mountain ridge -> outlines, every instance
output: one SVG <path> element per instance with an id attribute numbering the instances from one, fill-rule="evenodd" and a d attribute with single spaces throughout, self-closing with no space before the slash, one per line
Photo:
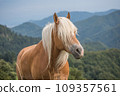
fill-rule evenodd
<path id="1" fill-rule="evenodd" d="M 95 34 L 95 31 L 97 30 L 98 32 L 100 28 L 102 27 L 103 28 L 106 30 L 106 28 L 110 28 L 116 26 L 118 24 L 120 24 L 120 16 L 119 18 L 120 14 L 120 11 L 115 11 L 117 12 L 114 12 L 104 16 L 94 16 L 89 18 L 85 20 L 75 22 L 75 24 L 78 28 L 79 32 L 80 31 L 86 29 L 85 31 L 87 31 L 87 28 L 95 27 L 93 28 L 94 30 L 95 28 L 96 30 L 93 31 Z M 96 26 L 99 28 L 99 29 L 97 29 L 96 28 Z M 98 25 L 99 23 L 99 27 Z M 84 29 L 83 28 L 84 26 Z"/>
<path id="2" fill-rule="evenodd" d="M 96 15 L 88 18 L 84 20 L 80 20 L 76 22 L 74 22 L 74 23 L 78 29 L 78 32 L 80 36 L 78 37 L 77 35 L 77 37 L 81 43 L 88 42 L 95 42 L 93 41 L 101 42 L 107 46 L 107 47 L 114 48 L 120 48 L 119 39 L 117 36 L 118 35 L 119 37 L 120 33 L 119 30 L 118 30 L 120 26 L 118 26 L 120 23 L 120 10 L 118 10 L 116 11 L 106 15 L 98 16 Z M 42 27 L 39 31 L 39 26 L 35 24 L 38 28 L 38 30 L 34 30 L 28 33 L 31 35 L 28 35 L 34 37 L 38 37 L 42 38 Z M 108 36 L 109 38 L 107 38 L 107 41 L 105 37 L 106 36 Z M 116 40 L 113 42 L 111 40 L 111 39 Z M 111 44 L 110 46 L 111 41 L 113 43 L 114 43 L 116 44 Z M 112 38 L 110 38 L 111 37 L 109 36 L 115 36 Z M 118 34 L 116 35 L 116 37 L 114 33 Z M 117 41 L 115 38 L 115 37 L 118 39 Z M 116 32 L 113 31 L 116 30 Z M 103 33 L 104 35 L 102 35 Z M 101 38 L 103 39 L 100 39 Z"/>
<path id="3" fill-rule="evenodd" d="M 26 22 L 22 24 L 14 27 L 10 30 L 13 30 L 15 33 L 20 34 L 24 36 L 37 37 L 41 37 L 42 27 L 40 27 L 37 25 L 33 23 L 29 22 Z"/>
<path id="4" fill-rule="evenodd" d="M 70 12 L 71 16 L 71 20 L 73 23 L 80 20 L 84 20 L 95 15 L 102 16 L 102 15 L 106 15 L 113 12 L 117 10 L 118 9 L 112 9 L 102 12 L 94 12 L 80 11 L 72 11 Z M 44 18 L 41 20 L 33 20 L 30 22 L 37 24 L 39 26 L 43 27 L 47 24 L 49 23 L 47 22 L 53 22 L 53 15 L 52 15 L 50 16 L 49 16 L 45 18 Z M 56 14 L 59 16 L 66 17 L 68 12 L 69 11 L 61 11 Z"/>
<path id="5" fill-rule="evenodd" d="M 38 43 L 40 40 L 40 38 L 34 38 L 25 36 L 19 35 L 11 31 L 12 30 L 7 27 L 2 25 L 0 25 L 0 54 L 4 54 L 10 52 L 15 52 L 13 53 L 18 54 L 19 51 L 23 48 L 27 46 L 28 46 Z"/>

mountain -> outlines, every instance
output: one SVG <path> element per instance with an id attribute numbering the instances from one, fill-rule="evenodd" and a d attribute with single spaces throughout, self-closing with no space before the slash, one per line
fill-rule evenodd
<path id="1" fill-rule="evenodd" d="M 88 49 L 92 50 L 96 50 L 96 48 L 100 49 L 106 49 L 105 45 L 106 46 L 109 48 L 120 48 L 120 43 L 119 45 L 120 38 L 119 40 L 120 34 L 119 30 L 120 18 L 120 10 L 117 10 L 117 11 L 113 9 L 105 12 L 97 12 L 93 13 L 83 12 L 71 12 L 71 19 L 77 27 L 78 28 L 78 32 L 80 36 L 77 36 L 80 42 L 88 44 L 86 43 L 90 42 L 89 43 L 88 45 L 90 45 Z M 34 37 L 38 37 L 42 38 L 42 28 L 35 24 L 30 22 L 27 22 L 13 28 L 11 29 L 18 33 L 24 35 Z M 44 26 L 44 24 L 50 20 L 53 20 L 53 16 L 49 16 L 51 17 L 46 18 L 39 22 L 40 23 Z M 67 15 L 67 11 L 63 11 L 58 13 L 59 16 L 65 16 Z M 101 45 L 103 47 L 99 47 L 99 48 L 93 44 Z M 95 48 L 91 49 L 92 47 L 93 45 Z M 94 16 L 91 16 L 93 15 L 94 13 Z M 90 15 L 91 13 L 92 15 Z M 85 19 L 86 18 L 88 19 Z M 78 22 L 75 22 L 76 21 Z"/>
<path id="2" fill-rule="evenodd" d="M 104 42 L 104 45 L 105 43 L 108 47 L 109 45 L 109 48 L 120 48 L 120 24 L 118 25 L 117 25 L 114 27 L 108 30 L 104 31 L 104 33 L 100 32 L 102 33 L 99 33 L 93 37 L 93 40 L 98 41 Z"/>
<path id="3" fill-rule="evenodd" d="M 48 22 L 53 22 L 53 16 L 50 16 L 41 20 L 33 21 L 26 22 L 20 25 L 13 27 L 12 30 L 18 34 L 22 34 L 23 36 L 38 37 L 42 38 L 42 33 L 41 35 L 42 29 L 45 25 L 46 24 L 48 24 Z M 108 14 L 117 10 L 118 9 L 113 9 L 103 12 L 97 12 L 93 13 L 81 11 L 82 12 L 76 11 L 74 11 L 70 12 L 71 16 L 71 21 L 73 22 L 84 20 L 95 15 L 98 15 L 99 16 Z M 66 17 L 66 16 L 68 12 L 69 11 L 60 11 L 62 12 L 58 12 L 57 15 L 60 16 Z"/>
<path id="4" fill-rule="evenodd" d="M 35 44 L 39 42 L 40 40 L 40 38 L 34 38 L 25 36 L 19 35 L 13 32 L 8 28 L 6 26 L 0 25 L 0 51 L 1 49 L 0 54 L 2 54 L 2 55 L 7 53 L 12 52 L 16 54 L 18 54 L 19 51 L 23 48 L 27 46 Z M 107 49 L 107 46 L 106 46 L 100 42 L 91 42 L 82 44 L 84 46 L 85 50 L 90 51 L 104 50 Z M 12 59 L 9 60 L 9 61 L 10 62 Z M 7 61 L 6 58 L 5 60 Z M 9 57 L 11 57 L 10 55 Z"/>
<path id="5" fill-rule="evenodd" d="M 91 41 L 87 42 L 84 42 L 82 45 L 84 49 L 84 50 L 89 51 L 94 51 L 105 50 L 109 48 L 103 43 L 99 41 L 94 42 L 96 41 L 89 42 Z"/>
<path id="6" fill-rule="evenodd" d="M 30 22 L 26 22 L 22 24 L 14 27 L 10 30 L 12 30 L 18 34 L 20 34 L 24 36 L 36 37 L 40 37 L 41 39 L 42 35 L 41 37 L 42 28 L 35 24 Z"/>
<path id="7" fill-rule="evenodd" d="M 104 16 L 94 16 L 82 21 L 75 22 L 76 27 L 77 25 L 79 35 L 81 36 L 77 38 L 82 42 L 89 41 L 91 42 L 92 41 L 100 41 L 107 45 L 108 47 L 113 48 L 120 48 L 120 41 L 119 43 L 120 39 L 120 29 L 119 31 L 120 27 L 119 25 L 120 23 L 120 11 L 116 11 L 114 12 Z"/>
<path id="8" fill-rule="evenodd" d="M 70 12 L 71 16 L 71 21 L 74 22 L 81 20 L 84 20 L 95 15 L 102 16 L 102 15 L 106 15 L 113 12 L 117 10 L 118 9 L 113 9 L 103 12 L 97 12 L 93 13 L 82 11 L 84 12 L 80 11 L 72 11 Z M 36 24 L 42 27 L 43 27 L 47 24 L 49 23 L 47 22 L 53 22 L 53 15 L 48 17 L 47 17 L 41 20 L 35 20 L 31 21 L 31 22 Z M 58 12 L 57 15 L 61 17 L 62 15 L 62 17 L 66 17 L 68 12 L 69 11 L 60 11 L 62 12 Z"/>
<path id="9" fill-rule="evenodd" d="M 17 55 L 21 49 L 27 46 L 38 43 L 40 40 L 40 38 L 35 38 L 24 36 L 18 35 L 15 33 L 11 31 L 12 30 L 6 27 L 7 26 L 0 25 L 0 79 L 3 80 L 13 80 L 17 79 L 16 76 L 16 61 Z"/>
<path id="10" fill-rule="evenodd" d="M 103 12 L 96 12 L 93 14 L 100 16 L 107 15 L 111 13 L 119 10 L 120 9 L 110 9 L 110 10 Z"/>
<path id="11" fill-rule="evenodd" d="M 27 46 L 35 44 L 39 42 L 40 40 L 40 38 L 35 38 L 24 36 L 18 35 L 10 30 L 10 29 L 5 26 L 1 25 L 0 26 L 0 54 L 3 54 L 1 55 L 8 53 L 8 52 L 12 52 L 16 54 L 18 54 L 19 51 L 23 48 Z"/>
<path id="12" fill-rule="evenodd" d="M 71 20 L 72 22 L 76 22 L 78 20 L 82 20 L 87 18 L 93 16 L 92 13 L 86 12 L 70 12 L 71 16 Z M 41 20 L 37 20 L 31 22 L 34 23 L 42 27 L 43 27 L 50 22 L 53 22 L 53 15 L 48 17 L 47 17 Z M 62 11 L 56 14 L 60 17 L 66 17 L 68 12 L 69 11 Z"/>

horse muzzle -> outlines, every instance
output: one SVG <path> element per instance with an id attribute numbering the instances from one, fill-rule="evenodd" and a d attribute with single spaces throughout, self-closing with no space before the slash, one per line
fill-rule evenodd
<path id="1" fill-rule="evenodd" d="M 80 45 L 75 44 L 71 46 L 70 49 L 71 54 L 77 59 L 79 59 L 84 56 L 84 50 L 82 46 Z"/>

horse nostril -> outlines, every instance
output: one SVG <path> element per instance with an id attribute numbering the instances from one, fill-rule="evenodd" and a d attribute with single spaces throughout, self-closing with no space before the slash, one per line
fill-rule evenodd
<path id="1" fill-rule="evenodd" d="M 77 47 L 76 52 L 80 54 L 81 53 L 79 47 L 78 49 Z"/>

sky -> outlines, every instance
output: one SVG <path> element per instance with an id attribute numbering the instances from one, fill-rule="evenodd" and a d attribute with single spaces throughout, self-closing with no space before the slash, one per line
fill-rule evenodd
<path id="1" fill-rule="evenodd" d="M 110 9 L 120 9 L 120 0 L 0 0 L 0 24 L 5 25 L 9 26 L 7 27 L 12 27 L 31 20 L 40 20 L 51 15 L 53 15 L 54 12 L 65 11 L 82 11 L 95 12 L 106 11 Z"/>

